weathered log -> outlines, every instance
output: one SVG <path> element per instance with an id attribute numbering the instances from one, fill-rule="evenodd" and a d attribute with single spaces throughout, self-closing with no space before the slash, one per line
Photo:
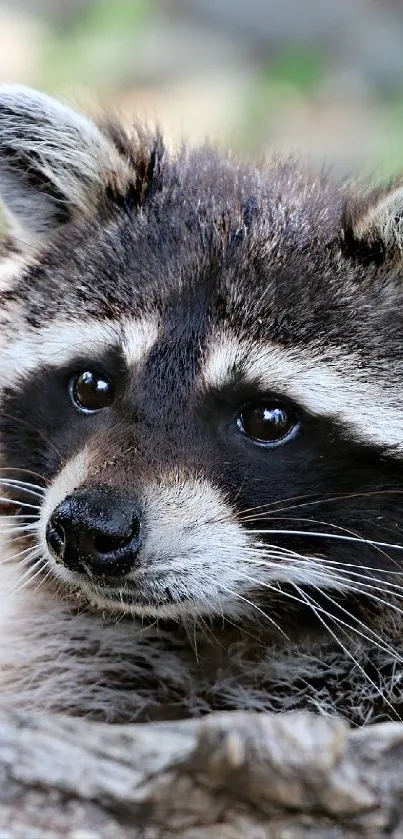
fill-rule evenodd
<path id="1" fill-rule="evenodd" d="M 127 726 L 113 726 L 74 719 L 9 712 L 0 716 L 0 839 L 164 839 L 316 839 L 403 838 L 403 723 L 386 723 L 353 730 L 341 720 L 304 713 L 280 715 L 245 713 L 220 713 L 199 720 Z"/>

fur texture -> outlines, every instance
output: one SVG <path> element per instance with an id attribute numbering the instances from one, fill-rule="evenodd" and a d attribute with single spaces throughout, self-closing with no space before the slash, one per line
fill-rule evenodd
<path id="1" fill-rule="evenodd" d="M 362 196 L 351 186 L 305 170 L 293 161 L 274 160 L 267 168 L 256 168 L 205 148 L 168 155 L 160 138 L 138 128 L 130 138 L 116 122 L 99 124 L 34 91 L 0 88 L 0 189 L 11 223 L 11 238 L 4 242 L 0 283 L 0 435 L 3 559 L 0 568 L 0 685 L 2 702 L 111 720 L 160 719 L 207 712 L 213 708 L 289 709 L 307 707 L 326 713 L 340 713 L 357 723 L 401 715 L 403 555 L 402 520 L 402 336 L 401 200 L 399 183 Z M 132 514 L 129 536 L 116 528 L 125 508 Z M 78 545 L 75 556 L 67 550 L 70 537 Z"/>

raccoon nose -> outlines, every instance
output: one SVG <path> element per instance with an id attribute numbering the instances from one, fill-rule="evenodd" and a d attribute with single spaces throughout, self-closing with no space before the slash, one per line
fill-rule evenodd
<path id="1" fill-rule="evenodd" d="M 70 570 L 99 577 L 121 577 L 129 573 L 135 565 L 140 546 L 140 517 L 134 501 L 118 490 L 105 485 L 97 485 L 84 490 L 80 490 L 65 498 L 55 509 L 49 519 L 46 531 L 46 538 L 49 549 L 56 560 Z"/>

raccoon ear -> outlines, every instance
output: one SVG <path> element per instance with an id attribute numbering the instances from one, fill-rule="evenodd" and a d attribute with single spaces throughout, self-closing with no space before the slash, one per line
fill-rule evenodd
<path id="1" fill-rule="evenodd" d="M 78 215 L 91 212 L 109 186 L 116 190 L 123 189 L 130 178 L 130 167 L 113 142 L 91 120 L 49 96 L 21 86 L 0 86 L 0 194 L 14 239 L 21 244 L 37 244 L 60 226 Z"/>
<path id="2" fill-rule="evenodd" d="M 344 248 L 348 254 L 367 264 L 371 263 L 381 264 L 387 256 L 402 258 L 403 254 L 403 184 L 396 183 L 389 187 L 372 192 L 362 201 L 357 200 L 345 208 L 343 223 L 343 231 L 342 236 Z"/>

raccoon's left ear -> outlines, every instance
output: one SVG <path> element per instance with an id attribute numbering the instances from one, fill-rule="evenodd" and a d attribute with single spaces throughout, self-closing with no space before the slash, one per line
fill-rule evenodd
<path id="1" fill-rule="evenodd" d="M 134 174 L 129 162 L 110 137 L 106 136 L 94 122 L 51 97 L 28 88 L 17 86 L 0 86 L 0 196 L 11 224 L 11 234 L 18 243 L 35 245 L 72 218 L 92 212 L 108 189 L 113 192 L 124 191 Z"/>
<path id="2" fill-rule="evenodd" d="M 403 184 L 396 183 L 390 187 L 377 190 L 367 195 L 365 199 L 358 199 L 346 206 L 344 213 L 342 234 L 343 248 L 347 253 L 365 264 L 375 263 L 380 264 L 389 256 L 399 259 L 403 257 Z"/>

